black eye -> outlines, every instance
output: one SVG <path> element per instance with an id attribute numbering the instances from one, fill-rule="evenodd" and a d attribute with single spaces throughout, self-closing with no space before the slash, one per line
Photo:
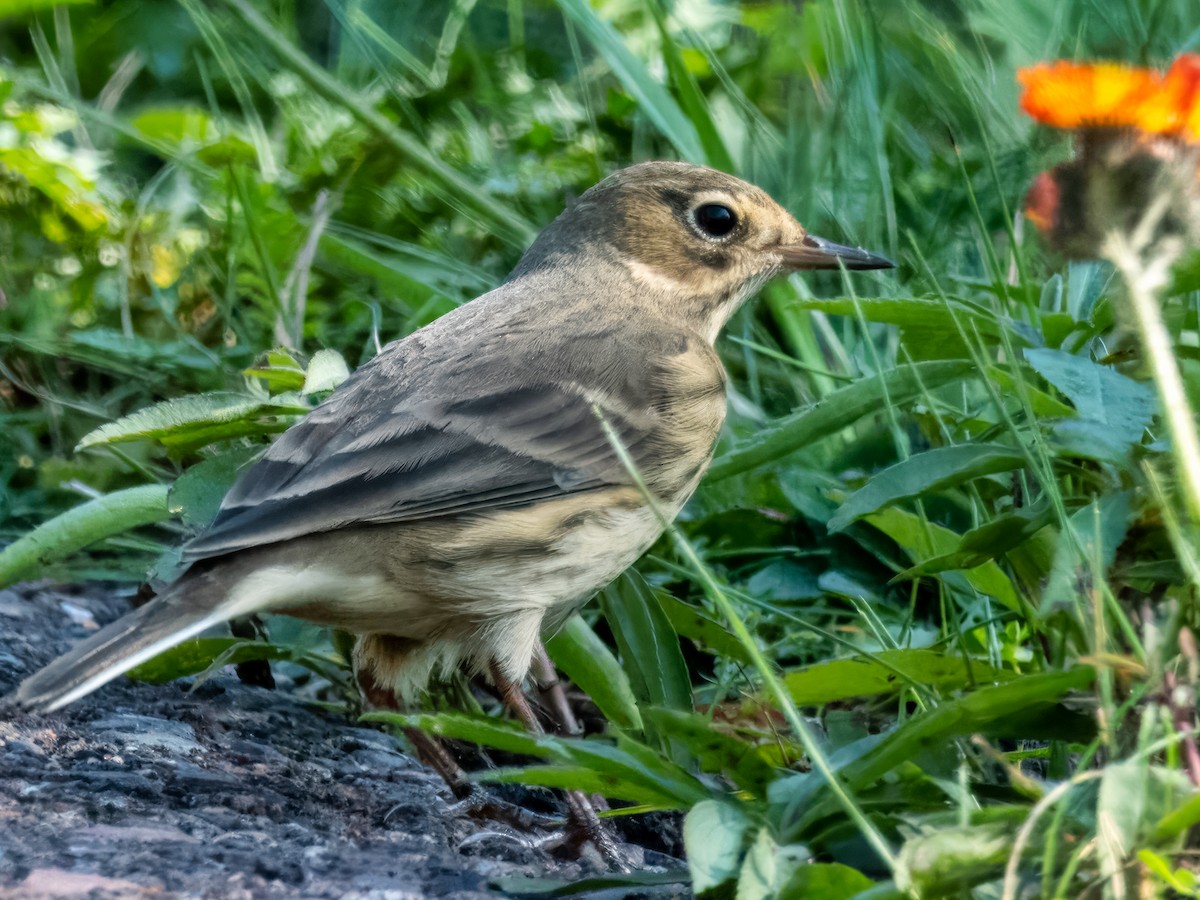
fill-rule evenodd
<path id="1" fill-rule="evenodd" d="M 728 206 L 713 203 L 701 205 L 694 211 L 694 216 L 697 227 L 704 233 L 713 237 L 722 237 L 728 235 L 736 226 L 738 221 L 735 213 Z"/>

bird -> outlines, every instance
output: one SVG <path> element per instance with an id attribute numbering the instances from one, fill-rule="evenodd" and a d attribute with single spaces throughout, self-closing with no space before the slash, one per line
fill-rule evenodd
<path id="1" fill-rule="evenodd" d="M 182 546 L 185 571 L 150 601 L 97 632 L 21 683 L 9 700 L 22 707 L 50 712 L 73 702 L 159 653 L 220 623 L 264 611 L 284 613 L 354 634 L 353 666 L 364 689 L 410 706 L 435 676 L 463 670 L 490 674 L 502 696 L 515 702 L 542 634 L 551 633 L 645 552 L 692 495 L 711 460 L 725 419 L 727 375 L 714 345 L 726 322 L 770 277 L 803 269 L 890 269 L 886 257 L 812 236 L 762 189 L 715 169 L 678 162 L 651 161 L 616 171 L 577 197 L 534 241 L 503 284 L 384 348 L 283 434 L 233 484 L 210 525 Z"/>

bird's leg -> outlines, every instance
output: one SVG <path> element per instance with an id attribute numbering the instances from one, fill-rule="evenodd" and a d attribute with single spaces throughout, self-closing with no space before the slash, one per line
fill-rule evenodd
<path id="1" fill-rule="evenodd" d="M 476 791 L 464 770 L 459 766 L 441 742 L 415 727 L 403 727 L 403 732 L 415 750 L 420 761 L 431 768 L 441 777 L 457 800 L 465 800 Z M 366 704 L 374 708 L 393 711 L 401 711 L 401 706 L 394 692 L 379 684 L 371 674 L 360 669 L 355 675 Z"/>
<path id="2" fill-rule="evenodd" d="M 413 747 L 420 762 L 432 769 L 440 776 L 453 795 L 473 817 L 504 822 L 520 830 L 530 831 L 536 828 L 547 828 L 550 824 L 543 816 L 490 796 L 479 786 L 470 782 L 468 775 L 458 764 L 442 741 L 414 727 L 403 727 L 402 731 Z M 402 707 L 394 692 L 382 686 L 367 672 L 360 670 L 355 674 L 366 706 L 393 711 L 402 711 Z"/>
<path id="3" fill-rule="evenodd" d="M 541 694 L 554 716 L 560 732 L 574 736 L 579 735 L 582 731 L 567 700 L 566 693 L 546 650 L 544 643 L 539 640 L 534 646 L 532 674 Z"/>
<path id="4" fill-rule="evenodd" d="M 582 734 L 583 729 L 579 724 L 568 702 L 565 690 L 543 642 L 539 640 L 534 646 L 532 674 L 544 700 L 553 713 L 560 732 L 575 736 Z M 589 799 L 594 809 L 601 811 L 610 809 L 606 800 L 600 794 L 592 794 Z"/>
<path id="5" fill-rule="evenodd" d="M 591 841 L 605 861 L 621 871 L 629 871 L 629 866 L 622 856 L 614 838 L 601 822 L 592 803 L 583 791 L 569 790 L 566 795 L 570 821 L 578 830 L 583 840 Z M 503 703 L 509 707 L 532 735 L 543 736 L 545 732 L 533 711 L 519 683 L 507 677 L 493 660 L 490 669 L 491 676 Z"/>

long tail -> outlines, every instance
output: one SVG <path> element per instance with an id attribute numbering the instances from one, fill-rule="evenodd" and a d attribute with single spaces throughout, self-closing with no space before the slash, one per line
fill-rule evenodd
<path id="1" fill-rule="evenodd" d="M 102 629 L 23 681 L 12 695 L 4 700 L 26 708 L 52 711 L 83 697 L 135 666 L 214 625 L 239 614 L 221 602 L 221 592 L 214 597 L 203 588 L 214 588 L 207 578 L 186 576 L 157 598 Z"/>

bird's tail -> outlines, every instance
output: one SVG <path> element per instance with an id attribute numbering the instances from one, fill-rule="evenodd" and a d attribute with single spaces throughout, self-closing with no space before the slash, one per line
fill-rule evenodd
<path id="1" fill-rule="evenodd" d="M 66 653 L 23 681 L 7 701 L 22 707 L 51 712 L 92 692 L 123 673 L 175 645 L 237 614 L 221 604 L 198 602 L 208 579 L 184 576 L 164 593 L 81 642 Z"/>

